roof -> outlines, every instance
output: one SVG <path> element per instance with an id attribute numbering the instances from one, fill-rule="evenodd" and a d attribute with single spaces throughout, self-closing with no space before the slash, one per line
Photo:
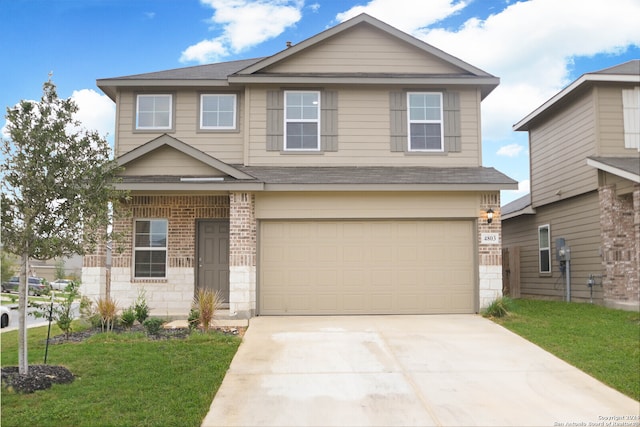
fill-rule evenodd
<path id="1" fill-rule="evenodd" d="M 529 193 L 501 207 L 501 220 L 506 220 L 518 216 L 525 214 L 535 214 L 535 210 L 531 207 L 531 194 Z"/>
<path id="2" fill-rule="evenodd" d="M 245 166 L 238 169 L 268 184 L 323 185 L 329 184 L 346 185 L 451 185 L 463 186 L 482 185 L 505 185 L 510 186 L 518 183 L 493 168 L 481 167 L 388 167 L 384 166 L 352 167 L 285 167 Z"/>
<path id="3" fill-rule="evenodd" d="M 635 59 L 616 66 L 593 72 L 584 74 L 525 117 L 512 126 L 515 131 L 525 131 L 529 130 L 529 126 L 538 119 L 546 112 L 555 107 L 575 93 L 583 88 L 599 82 L 621 83 L 634 84 L 640 84 L 640 59 Z"/>
<path id="4" fill-rule="evenodd" d="M 587 157 L 587 163 L 588 165 L 640 184 L 640 154 L 635 157 Z"/>
<path id="5" fill-rule="evenodd" d="M 153 86 L 160 87 L 193 86 L 225 86 L 250 83 L 271 84 L 291 83 L 296 84 L 314 84 L 323 83 L 346 84 L 374 84 L 389 83 L 391 78 L 394 83 L 406 85 L 426 84 L 445 85 L 451 84 L 464 85 L 473 85 L 480 88 L 483 99 L 499 85 L 499 78 L 492 75 L 366 14 L 361 14 L 351 19 L 341 23 L 280 52 L 267 57 L 226 62 L 147 73 L 112 78 L 98 79 L 96 85 L 114 101 L 117 87 Z M 406 75 L 402 74 L 358 73 L 337 73 L 321 74 L 297 73 L 277 74 L 265 72 L 265 68 L 277 63 L 285 61 L 290 57 L 301 51 L 324 41 L 357 25 L 368 25 L 417 48 L 425 53 L 436 57 L 456 67 L 461 72 L 447 75 L 419 74 Z"/>

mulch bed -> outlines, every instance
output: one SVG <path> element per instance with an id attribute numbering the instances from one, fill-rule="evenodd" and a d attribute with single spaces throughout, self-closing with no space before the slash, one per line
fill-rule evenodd
<path id="1" fill-rule="evenodd" d="M 11 389 L 19 393 L 32 393 L 38 390 L 44 390 L 49 388 L 54 384 L 64 384 L 73 382 L 75 377 L 68 369 L 62 366 L 46 365 L 29 365 L 27 375 L 20 375 L 18 366 L 9 366 L 0 368 L 2 384 L 6 389 Z M 68 338 L 63 334 L 49 338 L 50 345 L 73 342 L 78 343 L 83 341 L 94 335 L 102 332 L 100 327 L 79 332 L 72 332 Z M 189 329 L 181 328 L 174 329 L 161 329 L 158 334 L 147 334 L 148 338 L 153 340 L 184 339 L 192 333 Z M 243 336 L 246 328 L 214 327 L 213 329 L 225 334 Z M 128 330 L 120 329 L 114 329 L 115 334 L 130 331 L 137 331 L 144 332 L 145 328 L 141 325 L 135 325 Z"/>

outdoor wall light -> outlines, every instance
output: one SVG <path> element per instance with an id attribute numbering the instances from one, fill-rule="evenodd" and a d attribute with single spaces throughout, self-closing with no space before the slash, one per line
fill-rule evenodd
<path id="1" fill-rule="evenodd" d="M 490 207 L 486 212 L 487 212 L 487 223 L 490 224 L 491 224 L 493 220 L 493 216 L 494 212 Z"/>

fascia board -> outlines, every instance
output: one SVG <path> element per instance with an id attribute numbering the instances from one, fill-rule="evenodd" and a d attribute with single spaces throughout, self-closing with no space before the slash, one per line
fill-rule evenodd
<path id="1" fill-rule="evenodd" d="M 434 191 L 451 192 L 482 191 L 518 190 L 518 183 L 490 184 L 270 184 L 266 183 L 264 187 L 264 191 L 406 191 L 410 192 L 415 191 Z"/>
<path id="2" fill-rule="evenodd" d="M 613 166 L 602 163 L 592 159 L 587 159 L 587 165 L 612 174 L 631 181 L 636 183 L 640 183 L 640 174 L 634 174 L 630 172 L 617 168 Z"/>
<path id="3" fill-rule="evenodd" d="M 227 191 L 262 191 L 265 184 L 257 182 L 247 183 L 241 182 L 217 183 L 127 183 L 121 182 L 113 185 L 117 190 L 139 191 L 154 191 L 165 192 L 169 191 L 188 192 L 204 192 Z"/>
<path id="4" fill-rule="evenodd" d="M 624 83 L 640 83 L 640 75 L 631 75 L 593 74 L 584 74 L 579 78 L 568 86 L 559 92 L 539 107 L 511 127 L 515 131 L 527 131 L 529 123 L 548 109 L 560 101 L 568 96 L 574 91 L 584 84 L 591 82 L 595 83 L 599 82 Z"/>

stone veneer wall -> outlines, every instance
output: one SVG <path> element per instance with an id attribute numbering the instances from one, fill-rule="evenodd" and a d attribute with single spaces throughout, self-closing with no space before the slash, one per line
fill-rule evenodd
<path id="1" fill-rule="evenodd" d="M 230 232 L 229 253 L 230 281 L 229 315 L 242 318 L 248 318 L 255 315 L 256 307 L 256 292 L 257 226 L 255 214 L 255 197 L 252 193 L 240 192 L 229 194 L 230 204 Z"/>
<path id="2" fill-rule="evenodd" d="M 640 185 L 635 184 L 633 193 L 617 197 L 615 184 L 599 187 L 600 219 L 603 251 L 602 258 L 604 274 L 602 282 L 605 300 L 639 303 L 640 299 L 639 273 L 640 267 Z"/>
<path id="3" fill-rule="evenodd" d="M 479 287 L 479 305 L 481 310 L 486 307 L 493 301 L 502 296 L 502 240 L 500 210 L 500 196 L 499 192 L 481 194 L 480 199 L 480 215 L 478 221 L 477 239 L 478 243 Z M 497 233 L 499 237 L 497 244 L 481 244 L 481 237 L 482 233 Z M 487 215 L 486 211 L 490 208 L 494 211 L 493 219 L 491 224 L 487 224 Z"/>
<path id="4" fill-rule="evenodd" d="M 188 315 L 194 294 L 195 278 L 195 259 L 196 219 L 229 218 L 229 197 L 225 195 L 134 195 L 126 206 L 130 215 L 115 222 L 114 231 L 123 233 L 124 239 L 113 247 L 111 273 L 111 295 L 118 303 L 121 308 L 127 307 L 134 302 L 140 291 L 144 290 L 147 301 L 152 311 L 152 315 Z M 133 279 L 133 225 L 135 219 L 168 219 L 168 254 L 167 277 L 162 279 Z"/>

